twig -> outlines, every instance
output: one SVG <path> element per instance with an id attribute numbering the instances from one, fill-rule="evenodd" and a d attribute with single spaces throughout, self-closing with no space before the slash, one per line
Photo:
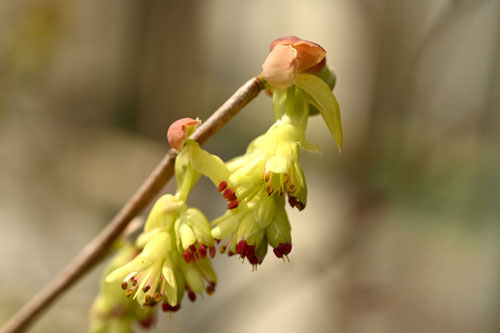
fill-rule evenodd
<path id="1" fill-rule="evenodd" d="M 142 185 L 126 204 L 103 230 L 47 285 L 15 314 L 10 319 L 1 329 L 0 333 L 8 333 L 25 331 L 41 312 L 49 307 L 53 301 L 82 277 L 104 257 L 113 243 L 122 233 L 133 218 L 142 211 L 161 190 L 172 176 L 174 171 L 174 163 L 177 153 L 174 149 L 170 149 L 166 155 Z M 240 88 L 193 133 L 192 138 L 202 144 L 206 141 L 243 108 L 247 104 L 256 97 L 263 88 L 262 82 L 256 77 L 248 81 Z"/>

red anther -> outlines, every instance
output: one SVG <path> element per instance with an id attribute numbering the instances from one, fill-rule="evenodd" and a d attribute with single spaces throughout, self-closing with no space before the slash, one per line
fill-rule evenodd
<path id="1" fill-rule="evenodd" d="M 150 316 L 139 322 L 142 327 L 147 328 L 151 328 L 153 325 L 155 321 L 155 317 L 152 315 L 150 315 Z"/>
<path id="2" fill-rule="evenodd" d="M 230 198 L 234 193 L 233 189 L 229 188 L 228 188 L 224 190 L 223 194 L 223 198 L 226 199 Z"/>
<path id="3" fill-rule="evenodd" d="M 149 291 L 151 287 L 150 285 L 146 285 L 143 289 L 143 293 L 144 291 L 145 293 Z"/>
<path id="4" fill-rule="evenodd" d="M 228 251 L 228 256 L 230 257 L 234 255 L 235 254 L 231 251 Z"/>
<path id="5" fill-rule="evenodd" d="M 238 207 L 239 203 L 239 201 L 233 201 L 229 203 L 227 207 L 228 210 L 234 209 Z"/>
<path id="6" fill-rule="evenodd" d="M 273 251 L 276 256 L 276 257 L 281 258 L 283 257 L 283 255 L 279 250 L 278 248 L 274 248 Z"/>
<path id="7" fill-rule="evenodd" d="M 162 308 L 162 309 L 164 312 L 171 311 L 171 307 L 172 308 L 169 303 L 164 302 L 164 304 L 163 302 L 161 306 Z"/>
<path id="8" fill-rule="evenodd" d="M 251 256 L 255 256 L 255 245 L 248 245 L 245 250 L 245 256 L 249 257 Z"/>
<path id="9" fill-rule="evenodd" d="M 297 200 L 296 207 L 297 207 L 299 211 L 301 211 L 305 208 L 305 204 L 303 203 L 299 200 Z"/>
<path id="10" fill-rule="evenodd" d="M 209 254 L 211 258 L 214 258 L 216 253 L 216 248 L 213 246 L 209 248 Z"/>
<path id="11" fill-rule="evenodd" d="M 226 199 L 230 202 L 238 200 L 237 199 L 237 197 L 235 193 L 234 193 L 228 198 Z"/>
<path id="12" fill-rule="evenodd" d="M 227 186 L 227 182 L 225 181 L 223 181 L 219 184 L 218 191 L 221 192 L 225 190 Z"/>
<path id="13" fill-rule="evenodd" d="M 188 295 L 189 298 L 191 302 L 194 302 L 196 299 L 196 294 L 191 290 L 189 290 Z"/>
<path id="14" fill-rule="evenodd" d="M 287 244 L 280 243 L 278 247 L 279 251 L 284 255 L 288 255 L 291 251 L 292 247 L 291 243 L 285 243 Z"/>
<path id="15" fill-rule="evenodd" d="M 297 198 L 293 196 L 289 196 L 288 199 L 289 204 L 293 209 L 297 204 Z"/>
<path id="16" fill-rule="evenodd" d="M 193 253 L 196 252 L 197 248 L 196 250 L 196 245 L 193 244 L 189 246 L 189 248 Z"/>
<path id="17" fill-rule="evenodd" d="M 251 254 L 253 255 L 247 256 L 249 261 L 252 265 L 256 265 L 261 263 L 260 262 L 256 255 L 255 254 Z"/>
<path id="18" fill-rule="evenodd" d="M 221 240 L 222 239 L 215 239 L 216 243 L 219 244 L 220 244 Z"/>
<path id="19" fill-rule="evenodd" d="M 244 256 L 245 250 L 247 246 L 247 244 L 245 240 L 241 240 L 236 246 L 236 253 L 240 254 L 243 258 Z"/>
<path id="20" fill-rule="evenodd" d="M 200 245 L 199 248 L 199 253 L 201 258 L 205 258 L 207 255 L 207 250 L 206 246 L 202 245 Z"/>
<path id="21" fill-rule="evenodd" d="M 215 286 L 210 285 L 205 288 L 207 289 L 205 289 L 208 295 L 212 295 L 215 291 Z"/>
<path id="22" fill-rule="evenodd" d="M 188 263 L 190 263 L 192 259 L 191 255 L 188 250 L 185 250 L 183 254 L 184 260 Z"/>
<path id="23" fill-rule="evenodd" d="M 124 291 L 125 290 L 128 288 L 128 283 L 124 281 L 123 283 L 122 281 L 121 287 Z"/>

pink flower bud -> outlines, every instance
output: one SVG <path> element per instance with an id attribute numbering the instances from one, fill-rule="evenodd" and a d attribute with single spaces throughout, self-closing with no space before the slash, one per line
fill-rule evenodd
<path id="1" fill-rule="evenodd" d="M 270 48 L 270 52 L 263 65 L 263 75 L 267 82 L 273 87 L 277 89 L 282 89 L 287 88 L 294 84 L 295 78 L 297 72 L 312 71 L 320 71 L 324 65 L 324 60 L 327 52 L 319 45 L 310 41 L 306 41 L 294 36 L 289 36 L 274 40 L 271 44 Z"/>
<path id="2" fill-rule="evenodd" d="M 167 138 L 169 143 L 171 147 L 177 150 L 181 149 L 188 135 L 188 131 L 190 127 L 197 127 L 202 122 L 198 119 L 187 118 L 183 118 L 174 122 L 169 128 L 167 134 Z"/>

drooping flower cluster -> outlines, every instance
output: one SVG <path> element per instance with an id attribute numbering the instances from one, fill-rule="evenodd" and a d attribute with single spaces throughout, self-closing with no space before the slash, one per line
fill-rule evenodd
<path id="1" fill-rule="evenodd" d="M 217 239 L 225 239 L 220 251 L 225 252 L 227 248 L 229 255 L 237 254 L 242 258 L 247 258 L 254 267 L 262 262 L 267 252 L 268 243 L 272 246 L 274 254 L 279 258 L 287 257 L 291 250 L 291 229 L 285 209 L 284 196 L 288 197 L 288 204 L 301 210 L 305 208 L 307 197 L 307 187 L 304 174 L 299 163 L 299 150 L 319 151 L 317 147 L 305 141 L 305 133 L 311 105 L 322 114 L 337 142 L 340 150 L 342 139 L 338 105 L 327 83 L 334 84 L 334 75 L 325 65 L 326 51 L 318 45 L 292 36 L 274 41 L 271 45 L 271 51 L 263 66 L 263 77 L 267 82 L 273 95 L 275 122 L 266 133 L 255 139 L 249 146 L 245 154 L 230 161 L 227 165 L 231 173 L 228 180 L 219 184 L 219 190 L 229 202 L 228 211 L 213 222 L 212 236 Z M 301 73 L 305 71 L 317 72 L 317 75 Z"/>
<path id="2" fill-rule="evenodd" d="M 102 290 L 104 294 L 116 293 L 117 285 L 128 298 L 117 303 L 128 305 L 124 323 L 130 327 L 131 318 L 144 323 L 154 322 L 153 307 L 161 302 L 163 311 L 178 311 L 185 292 L 193 302 L 199 294 L 205 292 L 210 295 L 215 291 L 217 280 L 211 261 L 216 252 L 215 243 L 220 243 L 219 252 L 246 258 L 254 269 L 262 263 L 270 245 L 276 257 L 286 259 L 292 250 L 291 227 L 285 208 L 286 203 L 300 211 L 305 208 L 307 201 L 307 186 L 304 173 L 299 163 L 299 150 L 318 152 L 318 148 L 304 139 L 309 116 L 320 113 L 341 149 L 342 133 L 338 104 L 332 92 L 335 78 L 331 70 L 326 67 L 326 51 L 318 45 L 292 36 L 275 40 L 271 45 L 271 51 L 263 66 L 261 78 L 272 95 L 275 122 L 268 130 L 250 143 L 245 154 L 225 163 L 220 158 L 205 151 L 190 136 L 201 122 L 197 119 L 185 118 L 178 120 L 170 126 L 167 136 L 170 146 L 179 151 L 175 164 L 177 191 L 175 195 L 167 194 L 160 197 L 153 207 L 147 219 L 143 233 L 137 238 L 132 256 L 129 251 L 127 257 L 121 254 L 106 277 Z M 210 223 L 201 211 L 185 204 L 189 194 L 201 175 L 208 177 L 228 202 L 227 211 Z M 113 313 L 114 305 L 96 307 L 95 313 Z M 108 304 L 104 300 L 95 304 Z"/>
<path id="3" fill-rule="evenodd" d="M 102 281 L 99 293 L 92 305 L 90 312 L 91 321 L 90 330 L 93 333 L 110 333 L 133 332 L 133 327 L 136 322 L 146 328 L 151 326 L 155 320 L 155 316 L 152 307 L 144 307 L 131 299 L 123 297 L 122 290 L 119 284 L 106 283 Z M 104 279 L 110 272 L 132 260 L 138 254 L 138 249 L 132 244 L 126 241 L 122 241 L 115 256 L 105 269 L 103 276 Z"/>

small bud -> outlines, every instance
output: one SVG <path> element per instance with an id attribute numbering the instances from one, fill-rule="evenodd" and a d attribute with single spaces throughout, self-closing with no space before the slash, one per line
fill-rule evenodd
<path id="1" fill-rule="evenodd" d="M 174 122 L 169 128 L 167 134 L 167 138 L 169 143 L 171 147 L 177 150 L 181 150 L 184 143 L 188 136 L 188 132 L 197 127 L 202 122 L 198 119 L 187 118 L 183 118 Z"/>

